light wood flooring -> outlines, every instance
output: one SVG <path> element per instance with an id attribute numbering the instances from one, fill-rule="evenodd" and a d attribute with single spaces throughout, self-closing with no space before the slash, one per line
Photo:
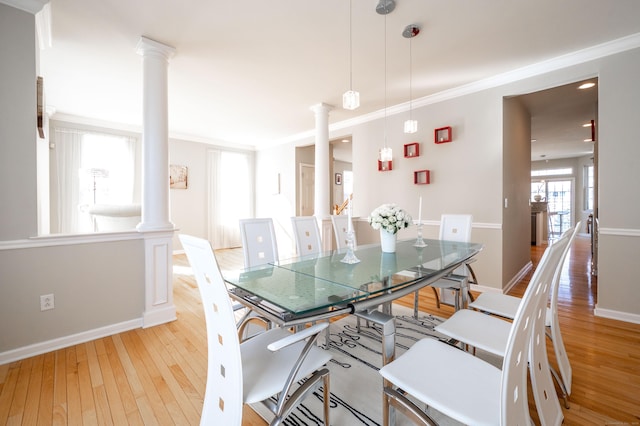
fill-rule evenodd
<path id="1" fill-rule="evenodd" d="M 91 425 L 95 424 L 198 425 L 206 379 L 206 335 L 198 291 L 192 278 L 188 275 L 184 256 L 174 256 L 174 297 L 179 319 L 169 324 L 126 332 L 0 366 L 0 425 Z M 565 266 L 560 289 L 560 318 L 562 331 L 573 369 L 573 390 L 570 409 L 565 411 L 565 425 L 599 425 L 640 424 L 640 325 L 594 317 L 597 282 L 589 273 L 590 251 L 588 238 L 578 237 Z M 432 292 L 428 287 L 421 292 L 421 307 L 437 315 L 446 317 L 453 312 L 448 306 L 436 310 Z M 217 256 L 223 269 L 243 264 L 240 250 L 217 251 Z M 250 408 L 245 408 L 244 425 L 266 425 Z M 518 284 L 511 294 L 522 296 L 530 275 Z M 535 266 L 545 246 L 532 248 L 532 257 Z M 399 302 L 411 306 L 411 298 Z"/>

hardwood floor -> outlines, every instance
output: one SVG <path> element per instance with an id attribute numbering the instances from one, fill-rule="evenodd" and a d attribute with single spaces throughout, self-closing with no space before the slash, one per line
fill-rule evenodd
<path id="1" fill-rule="evenodd" d="M 0 425 L 98 424 L 195 425 L 199 423 L 206 377 L 206 335 L 199 295 L 193 279 L 188 275 L 187 263 L 183 255 L 174 258 L 174 298 L 178 313 L 178 320 L 168 324 L 126 332 L 0 366 Z M 640 326 L 592 316 L 596 301 L 597 280 L 590 275 L 589 239 L 578 237 L 565 265 L 560 288 L 560 318 L 563 335 L 573 370 L 573 390 L 570 409 L 565 411 L 565 425 L 640 424 Z M 451 308 L 436 309 L 431 289 L 425 289 L 421 294 L 421 308 L 445 317 L 453 313 Z M 240 250 L 224 250 L 216 253 L 222 268 L 243 264 Z M 249 408 L 245 408 L 244 426 L 266 424 Z M 510 294 L 522 295 L 528 282 L 526 276 Z M 532 257 L 535 266 L 542 253 L 543 248 L 532 247 Z M 399 302 L 411 306 L 412 300 L 408 298 Z"/>

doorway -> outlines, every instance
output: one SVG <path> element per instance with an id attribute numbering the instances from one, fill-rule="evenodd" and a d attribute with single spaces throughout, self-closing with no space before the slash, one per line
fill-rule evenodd
<path id="1" fill-rule="evenodd" d="M 530 200 L 534 201 L 537 189 L 544 182 L 541 195 L 549 204 L 553 225 L 549 224 L 549 231 L 558 232 L 566 229 L 579 221 L 584 221 L 590 214 L 597 215 L 597 175 L 598 79 L 594 77 L 560 86 L 519 96 L 531 117 L 531 190 Z M 585 172 L 590 166 L 592 171 L 591 178 Z M 564 171 L 561 175 L 556 171 Z"/>

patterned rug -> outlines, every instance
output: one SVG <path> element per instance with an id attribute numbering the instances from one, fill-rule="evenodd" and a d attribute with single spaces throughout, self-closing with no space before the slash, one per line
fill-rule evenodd
<path id="1" fill-rule="evenodd" d="M 382 364 L 380 329 L 361 321 L 360 333 L 356 327 L 356 317 L 349 316 L 331 324 L 331 331 L 329 348 L 333 357 L 328 366 L 331 374 L 330 379 L 331 402 L 330 423 L 336 426 L 378 426 L 382 424 L 382 379 L 378 372 Z M 422 315 L 419 321 L 412 320 L 410 309 L 394 305 L 393 312 L 396 317 L 396 356 L 402 354 L 416 341 L 423 338 L 442 338 L 433 331 L 433 325 L 440 320 L 434 317 Z M 322 392 L 317 392 L 312 396 L 308 397 L 283 423 L 290 426 L 311 425 L 323 425 L 323 417 Z M 461 425 L 457 422 L 431 409 L 427 412 L 441 425 Z M 272 419 L 271 413 L 261 404 L 256 404 L 251 407 L 268 422 Z M 412 425 L 412 423 L 400 413 L 396 413 L 396 426 Z M 488 360 L 494 363 L 501 363 L 498 359 Z M 324 346 L 324 335 L 319 338 Z"/>

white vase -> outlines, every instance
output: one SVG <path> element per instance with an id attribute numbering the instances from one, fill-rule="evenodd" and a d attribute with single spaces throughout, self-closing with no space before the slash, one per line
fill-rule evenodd
<path id="1" fill-rule="evenodd" d="M 395 253 L 396 249 L 397 234 L 390 233 L 380 228 L 380 234 L 381 248 L 382 252 L 387 253 Z"/>

